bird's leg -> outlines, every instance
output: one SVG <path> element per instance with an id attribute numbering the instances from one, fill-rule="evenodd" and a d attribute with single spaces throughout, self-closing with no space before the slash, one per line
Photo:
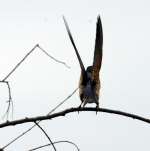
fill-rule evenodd
<path id="1" fill-rule="evenodd" d="M 80 110 L 83 103 L 82 101 L 78 108 L 78 110 L 79 108 L 78 113 L 79 115 L 79 111 Z"/>
<path id="2" fill-rule="evenodd" d="M 79 107 L 80 110 L 83 104 L 83 107 L 86 105 L 87 101 L 86 102 L 87 98 L 86 96 L 82 101 Z M 79 110 L 78 113 L 79 115 Z"/>
<path id="3" fill-rule="evenodd" d="M 96 116 L 99 108 L 99 102 L 97 102 L 96 105 Z"/>

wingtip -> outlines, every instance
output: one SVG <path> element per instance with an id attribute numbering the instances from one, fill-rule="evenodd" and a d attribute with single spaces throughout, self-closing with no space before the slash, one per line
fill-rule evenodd
<path id="1" fill-rule="evenodd" d="M 99 14 L 97 17 L 97 24 L 103 24 L 101 22 L 101 18 Z"/>
<path id="2" fill-rule="evenodd" d="M 62 18 L 65 24 L 66 24 L 66 20 L 64 15 L 62 15 Z"/>
<path id="3" fill-rule="evenodd" d="M 62 15 L 63 20 L 66 20 L 64 15 Z"/>
<path id="4" fill-rule="evenodd" d="M 97 19 L 98 20 L 100 20 L 100 14 L 98 14 Z"/>
<path id="5" fill-rule="evenodd" d="M 97 27 L 96 31 L 97 29 L 97 34 L 100 34 L 101 36 L 101 40 L 103 36 L 103 34 L 102 23 L 100 15 L 98 15 L 97 18 L 97 22 L 96 25 L 97 23 L 96 27 L 97 25 L 96 29 Z"/>
<path id="6" fill-rule="evenodd" d="M 64 15 L 62 17 L 67 30 L 68 34 L 71 35 L 69 27 Z"/>

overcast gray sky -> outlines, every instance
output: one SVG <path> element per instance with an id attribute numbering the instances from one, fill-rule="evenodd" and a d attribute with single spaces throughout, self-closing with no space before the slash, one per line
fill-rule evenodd
<path id="1" fill-rule="evenodd" d="M 78 0 L 74 1 L 68 0 L 59 1 L 45 0 L 22 0 L 4 1 L 0 0 L 0 78 L 3 79 L 21 59 L 22 57 L 38 43 L 48 52 L 53 56 L 67 63 L 72 69 L 67 69 L 62 65 L 55 62 L 49 58 L 37 48 L 29 57 L 8 79 L 11 86 L 14 105 L 14 115 L 13 119 L 47 114 L 53 108 L 74 90 L 78 85 L 80 70 L 78 62 L 73 48 L 69 39 L 61 15 L 65 15 L 84 63 L 87 66 L 92 63 L 94 47 L 96 22 L 97 15 L 100 14 L 102 19 L 104 38 L 104 53 L 101 74 L 102 85 L 100 101 L 100 106 L 138 114 L 149 118 L 150 112 L 150 92 L 149 94 L 150 74 L 149 68 L 150 62 L 150 47 L 149 43 L 150 35 L 150 2 L 147 0 L 128 0 L 124 1 L 114 0 Z M 122 151 L 133 150 L 140 151 L 142 150 L 147 151 L 150 149 L 149 145 L 150 135 L 150 125 L 134 120 L 114 115 L 101 113 L 97 115 L 92 112 L 83 112 L 79 114 L 75 113 L 69 114 L 65 117 L 58 118 L 51 121 L 46 121 L 41 123 L 52 139 L 54 141 L 67 139 L 76 143 L 82 151 L 97 151 L 101 150 L 110 151 Z M 24 151 L 33 147 L 47 143 L 49 142 L 37 127 L 33 131 L 7 148 L 8 151 Z M 26 124 L 18 126 L 0 129 L 0 147 L 6 144 L 24 130 L 33 124 Z M 0 84 L 0 115 L 2 116 L 6 108 L 7 88 L 4 84 Z M 77 93 L 58 110 L 77 106 L 81 103 Z M 71 151 L 75 150 L 72 145 L 64 144 L 60 144 L 56 146 L 59 151 Z M 48 151 L 49 147 L 41 150 Z"/>

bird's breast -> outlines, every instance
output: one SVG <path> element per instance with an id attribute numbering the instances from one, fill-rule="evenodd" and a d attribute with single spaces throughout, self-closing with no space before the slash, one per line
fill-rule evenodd
<path id="1" fill-rule="evenodd" d="M 86 81 L 86 84 L 84 80 L 83 82 L 83 76 L 81 73 L 79 84 L 79 95 L 82 102 L 86 99 L 88 103 L 96 103 L 94 102 L 98 101 L 99 97 L 100 84 L 100 80 L 96 81 L 93 86 L 92 83 L 93 82 Z"/>

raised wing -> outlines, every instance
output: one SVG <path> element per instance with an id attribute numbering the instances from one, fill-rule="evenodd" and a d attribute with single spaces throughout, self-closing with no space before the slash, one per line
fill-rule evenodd
<path id="1" fill-rule="evenodd" d="M 92 74 L 93 80 L 97 81 L 99 78 L 99 72 L 101 68 L 102 60 L 102 55 L 103 39 L 103 33 L 101 20 L 99 15 L 97 18 L 96 32 L 95 47 L 94 53 L 93 66 L 93 72 Z"/>
<path id="2" fill-rule="evenodd" d="M 74 48 L 79 62 L 82 72 L 86 73 L 85 72 L 85 68 L 82 61 L 77 49 L 75 44 L 71 33 L 68 25 L 66 20 L 64 16 L 63 17 L 63 18 L 67 31 L 72 44 Z"/>

